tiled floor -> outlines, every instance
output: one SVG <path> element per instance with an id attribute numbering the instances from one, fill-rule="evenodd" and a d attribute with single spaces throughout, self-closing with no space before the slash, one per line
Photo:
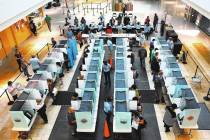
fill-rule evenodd
<path id="1" fill-rule="evenodd" d="M 154 12 L 157 12 L 162 18 L 164 9 L 167 9 L 169 13 L 173 13 L 174 18 L 168 19 L 170 23 L 172 23 L 179 36 L 181 40 L 190 51 L 191 55 L 195 57 L 197 62 L 200 65 L 201 69 L 206 71 L 205 73 L 208 77 L 210 70 L 210 61 L 205 61 L 207 60 L 201 56 L 207 56 L 209 52 L 205 51 L 203 52 L 199 51 L 192 46 L 192 43 L 197 43 L 202 42 L 206 49 L 210 51 L 210 38 L 203 33 L 198 30 L 197 28 L 176 16 L 182 16 L 183 7 L 178 0 L 170 1 L 165 0 L 161 0 L 161 3 L 155 1 L 149 2 L 151 1 L 133 1 L 134 5 L 134 14 L 138 15 L 138 19 L 143 23 L 144 19 L 147 15 L 153 16 Z M 35 53 L 40 50 L 42 46 L 48 42 L 50 42 L 50 38 L 53 36 L 59 38 L 59 30 L 58 26 L 62 24 L 64 21 L 63 9 L 59 8 L 47 11 L 49 15 L 51 15 L 53 19 L 53 31 L 51 32 L 47 31 L 46 25 L 42 30 L 37 37 L 33 37 L 31 38 L 20 46 L 20 49 L 24 55 L 24 57 L 27 61 L 29 59 L 31 54 Z M 210 140 L 210 131 L 205 130 L 199 131 L 193 131 L 193 137 L 191 138 L 187 136 L 178 137 L 172 133 L 165 133 L 163 127 L 162 120 L 164 112 L 164 105 L 155 105 L 155 109 L 157 117 L 160 133 L 163 140 Z M 50 134 L 58 113 L 60 109 L 60 106 L 50 106 L 51 101 L 48 101 L 48 110 L 49 124 L 43 125 L 39 118 L 33 128 L 31 133 L 31 137 L 36 140 L 47 140 Z M 17 133 L 12 131 L 11 132 L 12 123 L 10 119 L 10 115 L 8 112 L 10 107 L 6 105 L 7 99 L 4 95 L 0 100 L 1 107 L 0 112 L 1 119 L 0 120 L 0 140 L 15 140 L 17 137 Z M 1 69 L 0 82 L 0 86 L 1 90 L 5 88 L 7 79 L 13 79 L 17 74 L 17 66 L 12 69 L 4 69 L 5 73 L 9 73 L 7 75 L 3 74 Z M 195 65 L 193 61 L 189 57 L 187 65 L 180 64 L 181 68 L 185 74 L 188 82 L 191 83 L 191 78 L 195 71 Z M 204 103 L 203 97 L 206 93 L 210 84 L 203 78 L 202 87 L 201 89 L 199 86 L 192 86 L 192 87 L 196 94 L 199 101 Z M 67 73 L 64 79 L 65 81 L 68 80 L 67 84 L 60 88 L 63 90 L 67 90 L 70 82 L 73 75 L 74 70 L 70 71 L 72 72 Z M 88 23 L 92 21 L 98 22 L 98 16 L 93 16 L 90 11 L 85 17 Z M 16 65 L 16 61 L 12 60 L 6 68 Z M 76 14 L 79 19 L 84 16 L 82 11 Z M 107 22 L 111 16 L 111 12 L 105 15 Z M 20 80 L 25 82 L 25 78 L 21 76 Z M 207 105 L 210 109 L 210 103 L 206 102 Z M 182 34 L 187 31 L 191 34 Z M 194 32 L 194 36 L 190 35 Z M 150 83 L 152 83 L 151 80 L 150 78 Z"/>

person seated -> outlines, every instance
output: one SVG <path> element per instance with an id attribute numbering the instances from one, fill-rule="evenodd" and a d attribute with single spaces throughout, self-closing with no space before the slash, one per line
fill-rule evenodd
<path id="1" fill-rule="evenodd" d="M 107 23 L 106 32 L 108 34 L 112 34 L 112 27 L 108 24 Z"/>
<path id="2" fill-rule="evenodd" d="M 104 31 L 103 30 L 103 25 L 104 24 L 100 23 L 98 25 L 98 32 Z"/>
<path id="3" fill-rule="evenodd" d="M 84 34 L 89 34 L 90 30 L 91 29 L 87 26 L 89 25 L 85 25 L 85 27 L 83 31 Z"/>
<path id="4" fill-rule="evenodd" d="M 80 23 L 86 25 L 86 21 L 84 17 L 82 17 L 80 22 L 82 22 Z"/>
<path id="5" fill-rule="evenodd" d="M 141 32 L 141 26 L 140 22 L 137 22 L 136 26 L 135 24 L 136 30 L 137 33 Z"/>
<path id="6" fill-rule="evenodd" d="M 13 82 L 12 81 L 8 81 L 8 86 L 6 90 L 7 92 L 8 93 L 12 96 L 14 101 L 17 99 L 19 92 L 23 89 L 21 84 L 19 83 L 13 84 Z"/>
<path id="7" fill-rule="evenodd" d="M 73 94 L 72 92 L 71 100 L 75 101 L 78 100 L 79 100 L 78 93 L 74 92 Z"/>

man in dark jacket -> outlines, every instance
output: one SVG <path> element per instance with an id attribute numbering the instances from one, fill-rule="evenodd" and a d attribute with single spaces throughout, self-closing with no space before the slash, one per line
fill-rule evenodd
<path id="1" fill-rule="evenodd" d="M 163 77 L 163 73 L 161 70 L 159 73 L 154 75 L 153 79 L 156 95 L 156 103 L 160 103 L 158 102 L 162 103 L 163 101 L 163 88 L 165 84 L 164 81 Z"/>
<path id="2" fill-rule="evenodd" d="M 160 67 L 158 57 L 158 52 L 155 53 L 155 57 L 151 62 L 151 69 L 153 73 L 154 74 L 158 74 L 160 70 Z"/>
<path id="3" fill-rule="evenodd" d="M 145 68 L 145 59 L 147 56 L 147 51 L 144 47 L 140 46 L 140 48 L 138 52 L 138 53 L 140 60 L 141 68 Z"/>
<path id="4" fill-rule="evenodd" d="M 157 31 L 156 26 L 157 28 L 158 21 L 158 17 L 156 13 L 155 13 L 153 21 L 153 25 L 154 31 Z"/>

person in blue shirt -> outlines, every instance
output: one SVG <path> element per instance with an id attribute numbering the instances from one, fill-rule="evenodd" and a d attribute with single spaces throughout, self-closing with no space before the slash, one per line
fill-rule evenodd
<path id="1" fill-rule="evenodd" d="M 104 26 L 104 19 L 105 19 L 103 14 L 102 13 L 101 11 L 100 14 L 100 15 L 98 19 L 99 19 L 101 24 Z"/>
<path id="2" fill-rule="evenodd" d="M 104 111 L 106 115 L 106 119 L 108 124 L 111 124 L 111 118 L 113 109 L 112 102 L 112 97 L 107 97 L 104 102 Z"/>
<path id="3" fill-rule="evenodd" d="M 36 57 L 34 56 L 36 55 L 32 55 L 31 59 L 29 61 L 32 67 L 34 73 L 38 72 L 37 71 L 40 67 L 40 62 L 38 58 Z"/>
<path id="4" fill-rule="evenodd" d="M 66 37 L 67 35 L 67 38 L 72 38 L 74 35 L 70 27 L 67 32 L 66 35 L 67 33 Z"/>
<path id="5" fill-rule="evenodd" d="M 110 52 L 110 54 L 112 54 L 113 46 L 111 39 L 109 38 L 107 41 L 107 45 Z"/>
<path id="6" fill-rule="evenodd" d="M 144 33 L 147 40 L 148 40 L 150 34 L 151 28 L 150 30 L 150 25 L 148 24 L 146 24 L 144 28 Z"/>

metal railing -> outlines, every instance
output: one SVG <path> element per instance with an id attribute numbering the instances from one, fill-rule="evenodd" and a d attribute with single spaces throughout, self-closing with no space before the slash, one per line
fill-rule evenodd
<path id="1" fill-rule="evenodd" d="M 42 47 L 36 54 L 37 57 L 39 58 L 43 57 L 41 56 L 43 52 L 45 56 L 47 52 L 48 53 L 52 47 L 53 46 L 48 43 Z M 9 101 L 8 104 L 9 105 L 13 104 L 13 102 L 10 98 L 9 94 L 8 93 L 6 88 L 0 95 L 0 99 L 5 93 Z M 23 72 L 20 72 L 16 78 L 11 82 L 14 83 L 15 83 L 20 76 L 21 76 Z"/>

